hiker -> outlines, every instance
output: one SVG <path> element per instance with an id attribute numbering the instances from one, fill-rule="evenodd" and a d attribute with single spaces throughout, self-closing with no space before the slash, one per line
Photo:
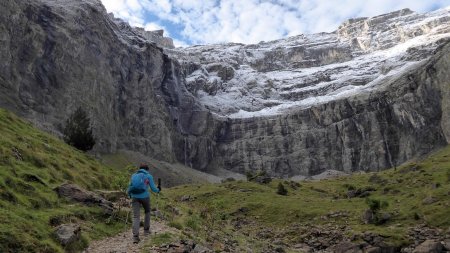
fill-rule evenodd
<path id="1" fill-rule="evenodd" d="M 138 243 L 140 240 L 139 236 L 140 218 L 140 210 L 141 204 L 145 210 L 144 227 L 144 236 L 150 235 L 150 194 L 148 190 L 149 186 L 153 192 L 158 193 L 162 190 L 159 184 L 156 188 L 152 175 L 149 172 L 149 166 L 145 164 L 141 164 L 138 171 L 131 176 L 131 181 L 127 191 L 128 195 L 132 198 L 132 203 L 133 219 L 132 223 L 133 243 Z"/>

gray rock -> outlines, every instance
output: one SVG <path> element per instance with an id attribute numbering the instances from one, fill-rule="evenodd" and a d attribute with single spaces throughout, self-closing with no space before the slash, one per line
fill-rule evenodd
<path id="1" fill-rule="evenodd" d="M 391 220 L 392 216 L 390 213 L 384 212 L 382 213 L 377 214 L 377 224 L 384 224 Z"/>
<path id="2" fill-rule="evenodd" d="M 113 203 L 99 196 L 99 195 L 84 189 L 75 184 L 65 183 L 53 189 L 57 192 L 59 197 L 64 197 L 74 201 L 82 203 L 88 205 L 96 205 L 102 207 L 106 214 L 111 214 L 114 210 Z"/>
<path id="3" fill-rule="evenodd" d="M 273 179 L 269 176 L 258 176 L 252 181 L 254 181 L 261 184 L 269 184 L 272 180 Z"/>
<path id="4" fill-rule="evenodd" d="M 358 197 L 357 196 L 358 194 L 356 190 L 349 190 L 347 193 L 347 197 L 350 198 Z"/>
<path id="5" fill-rule="evenodd" d="M 99 195 L 103 198 L 109 201 L 114 202 L 118 201 L 124 198 L 127 198 L 127 194 L 123 191 L 114 191 L 100 190 L 96 190 L 95 193 Z"/>
<path id="6" fill-rule="evenodd" d="M 308 253 L 314 252 L 313 251 L 313 249 L 309 246 L 306 244 L 296 244 L 292 247 L 295 249 L 301 252 Z"/>
<path id="7" fill-rule="evenodd" d="M 427 205 L 433 204 L 434 203 L 438 201 L 436 198 L 429 196 L 427 197 L 426 198 L 422 200 L 422 204 Z"/>
<path id="8" fill-rule="evenodd" d="M 194 253 L 208 253 L 212 252 L 211 250 L 207 248 L 202 245 L 198 244 L 197 243 L 192 251 Z"/>
<path id="9" fill-rule="evenodd" d="M 286 252 L 283 247 L 279 246 L 276 246 L 274 249 L 275 252 L 281 253 L 285 253 Z"/>
<path id="10" fill-rule="evenodd" d="M 367 224 L 373 223 L 374 219 L 374 214 L 372 210 L 370 209 L 368 209 L 363 212 L 365 213 L 363 213 L 361 218 L 364 223 Z"/>
<path id="11" fill-rule="evenodd" d="M 362 251 L 359 247 L 359 245 L 351 242 L 342 242 L 334 246 L 333 247 L 333 252 L 338 253 L 362 253 Z"/>
<path id="12" fill-rule="evenodd" d="M 396 253 L 401 251 L 401 249 L 397 246 L 387 244 L 383 242 L 382 242 L 377 245 L 381 250 L 381 252 L 386 253 Z"/>
<path id="13" fill-rule="evenodd" d="M 443 246 L 443 249 L 447 251 L 450 251 L 450 239 L 447 239 L 441 242 Z"/>
<path id="14" fill-rule="evenodd" d="M 57 241 L 62 245 L 65 246 L 70 244 L 76 241 L 80 238 L 81 234 L 81 228 L 79 225 L 75 224 L 65 224 L 61 225 L 56 228 L 54 233 Z"/>
<path id="15" fill-rule="evenodd" d="M 191 196 L 189 195 L 183 195 L 180 199 L 180 201 L 185 202 L 186 201 L 190 201 L 191 200 Z"/>
<path id="16" fill-rule="evenodd" d="M 426 240 L 418 246 L 413 250 L 413 253 L 441 253 L 443 248 L 441 243 L 437 241 L 431 240 Z"/>
<path id="17" fill-rule="evenodd" d="M 164 219 L 164 217 L 163 213 L 159 210 L 154 210 L 156 211 L 151 211 L 152 216 L 157 217 L 160 219 Z"/>
<path id="18" fill-rule="evenodd" d="M 369 247 L 365 249 L 364 252 L 365 253 L 382 253 L 381 248 L 379 247 Z"/>
<path id="19" fill-rule="evenodd" d="M 370 196 L 371 192 L 370 194 L 370 191 L 364 191 L 360 193 L 358 197 L 363 198 Z"/>

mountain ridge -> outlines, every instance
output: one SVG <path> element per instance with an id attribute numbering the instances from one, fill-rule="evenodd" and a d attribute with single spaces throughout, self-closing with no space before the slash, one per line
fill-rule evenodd
<path id="1" fill-rule="evenodd" d="M 434 49 L 449 40 L 450 34 L 449 8 L 445 8 L 430 13 L 420 14 L 405 9 L 370 18 L 351 19 L 345 22 L 334 32 L 302 35 L 252 45 L 236 44 L 223 44 L 189 47 L 182 50 L 165 50 L 169 55 L 187 62 L 187 88 L 204 104 L 214 112 L 220 115 L 233 118 L 266 116 L 287 113 L 289 108 L 305 107 L 362 92 L 368 92 L 371 81 L 383 82 L 382 75 L 391 75 L 395 71 L 400 72 L 405 71 L 401 67 L 429 57 Z M 193 64 L 199 65 L 194 72 L 192 68 Z"/>

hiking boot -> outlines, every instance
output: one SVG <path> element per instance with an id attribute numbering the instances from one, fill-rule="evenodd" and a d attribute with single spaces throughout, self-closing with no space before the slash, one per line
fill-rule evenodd
<path id="1" fill-rule="evenodd" d="M 145 236 L 149 236 L 151 234 L 150 230 L 144 230 L 143 236 L 144 235 Z"/>
<path id="2" fill-rule="evenodd" d="M 133 237 L 133 243 L 136 244 L 140 242 L 140 238 L 138 237 Z"/>

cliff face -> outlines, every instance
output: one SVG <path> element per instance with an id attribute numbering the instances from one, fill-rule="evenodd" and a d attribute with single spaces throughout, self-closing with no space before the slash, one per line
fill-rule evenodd
<path id="1" fill-rule="evenodd" d="M 0 5 L 0 106 L 11 110 L 31 120 L 41 127 L 58 134 L 64 121 L 80 105 L 89 112 L 98 143 L 94 148 L 100 152 L 114 152 L 119 149 L 133 150 L 169 162 L 179 162 L 200 170 L 209 171 L 221 168 L 239 172 L 264 169 L 276 176 L 311 175 L 329 169 L 350 171 L 384 169 L 450 142 L 450 102 L 449 66 L 450 46 L 447 42 L 450 30 L 448 9 L 428 14 L 418 14 L 405 10 L 377 17 L 348 20 L 336 32 L 293 37 L 282 40 L 251 45 L 229 44 L 193 47 L 181 50 L 158 47 L 170 47 L 170 40 L 151 40 L 146 32 L 132 28 L 107 14 L 98 0 L 35 0 L 5 0 Z"/>
<path id="2" fill-rule="evenodd" d="M 213 112 L 216 117 L 224 122 L 217 131 L 214 165 L 239 172 L 263 169 L 277 176 L 314 175 L 326 170 L 365 171 L 388 168 L 425 153 L 448 142 L 448 91 L 450 87 L 447 71 L 448 67 L 450 28 L 450 8 L 424 14 L 418 14 L 406 9 L 376 17 L 354 19 L 346 22 L 335 32 L 300 36 L 252 45 L 230 44 L 195 46 L 182 50 L 164 50 L 183 64 L 187 87 L 198 100 Z"/>
<path id="3" fill-rule="evenodd" d="M 173 77 L 173 61 L 163 54 L 162 49 L 145 39 L 130 28 L 128 32 L 109 17 L 100 1 L 45 1 L 25 1 L 7 0 L 2 2 L 0 21 L 1 49 L 0 88 L 0 106 L 10 109 L 30 119 L 43 128 L 57 133 L 68 117 L 79 105 L 89 112 L 93 125 L 94 133 L 98 140 L 96 150 L 103 152 L 113 152 L 119 149 L 135 150 L 168 161 L 175 161 L 173 142 L 177 137 L 177 131 L 173 128 L 171 116 L 165 103 L 165 97 L 172 96 L 174 108 L 186 104 L 184 97 L 190 98 L 182 89 L 177 88 L 175 95 L 171 93 L 177 78 Z M 185 106 L 189 109 L 193 106 Z"/>
<path id="4" fill-rule="evenodd" d="M 383 84 L 378 90 L 372 92 L 313 106 L 283 115 L 256 118 L 230 119 L 225 132 L 219 138 L 219 150 L 220 158 L 216 160 L 226 168 L 241 172 L 263 168 L 275 175 L 283 176 L 300 174 L 305 175 L 314 175 L 330 169 L 342 170 L 348 172 L 360 170 L 379 170 L 397 165 L 413 157 L 427 153 L 437 147 L 445 145 L 450 142 L 449 129 L 450 118 L 449 103 L 450 78 L 448 70 L 450 66 L 450 44 L 447 44 L 427 62 L 415 67 L 400 77 Z"/>

